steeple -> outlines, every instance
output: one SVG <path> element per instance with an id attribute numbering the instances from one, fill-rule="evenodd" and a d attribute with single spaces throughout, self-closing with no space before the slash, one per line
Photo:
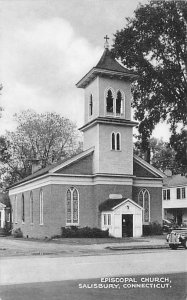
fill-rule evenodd
<path id="1" fill-rule="evenodd" d="M 96 66 L 91 69 L 76 85 L 79 88 L 84 88 L 89 84 L 98 76 L 105 76 L 111 77 L 111 76 L 115 77 L 119 79 L 123 79 L 127 81 L 133 81 L 138 77 L 137 74 L 132 71 L 129 70 L 116 61 L 116 59 L 112 56 L 111 51 L 110 51 L 108 46 L 106 46 L 104 51 L 99 61 L 96 65 Z"/>
<path id="2" fill-rule="evenodd" d="M 93 169 L 96 174 L 114 174 L 133 175 L 133 155 L 132 132 L 132 128 L 138 124 L 135 122 L 131 121 L 131 101 L 132 97 L 131 92 L 131 82 L 137 78 L 137 75 L 133 72 L 127 69 L 115 60 L 115 59 L 109 49 L 108 38 L 106 35 L 105 49 L 99 61 L 76 85 L 79 88 L 84 88 L 85 92 L 85 103 L 84 124 L 80 129 L 83 133 L 84 139 L 83 146 L 84 150 L 94 147 L 95 148 L 94 152 Z"/>

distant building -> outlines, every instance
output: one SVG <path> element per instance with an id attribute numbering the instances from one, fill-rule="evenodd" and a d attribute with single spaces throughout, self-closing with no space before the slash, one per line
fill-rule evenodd
<path id="1" fill-rule="evenodd" d="M 171 175 L 165 178 L 164 177 L 163 188 L 163 192 L 162 196 L 163 200 L 163 218 L 166 219 L 171 219 L 176 222 L 176 224 L 180 225 L 182 224 L 187 225 L 187 178 L 186 176 L 182 176 L 179 174 L 177 175 Z"/>
<path id="2" fill-rule="evenodd" d="M 142 236 L 142 225 L 148 225 L 155 220 L 162 224 L 162 180 L 165 175 L 137 156 L 133 155 L 133 127 L 138 124 L 131 120 L 131 82 L 136 79 L 137 75 L 120 65 L 112 56 L 107 46 L 98 64 L 94 67 L 77 83 L 77 87 L 85 90 L 84 126 L 80 129 L 83 133 L 84 140 L 83 147 L 83 152 L 65 161 L 38 171 L 11 187 L 9 192 L 13 210 L 13 228 L 20 227 L 25 237 L 42 237 L 60 234 L 61 227 L 70 226 L 85 226 L 109 229 L 110 234 L 116 237 L 129 236 Z"/>

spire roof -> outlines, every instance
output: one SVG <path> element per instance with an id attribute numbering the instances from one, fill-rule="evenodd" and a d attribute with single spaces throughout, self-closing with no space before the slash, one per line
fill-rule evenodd
<path id="1" fill-rule="evenodd" d="M 109 76 L 118 77 L 118 78 L 132 81 L 136 79 L 138 75 L 134 73 L 134 72 L 127 69 L 118 62 L 116 60 L 112 55 L 108 47 L 106 47 L 99 61 L 96 66 L 91 69 L 76 85 L 79 88 L 84 88 L 97 76 L 104 76 L 102 75 Z"/>
<path id="2" fill-rule="evenodd" d="M 96 68 L 111 70 L 119 72 L 129 73 L 133 73 L 121 65 L 113 58 L 109 49 L 107 48 L 106 48 L 103 53 L 103 54 L 100 59 L 97 65 L 96 64 Z"/>

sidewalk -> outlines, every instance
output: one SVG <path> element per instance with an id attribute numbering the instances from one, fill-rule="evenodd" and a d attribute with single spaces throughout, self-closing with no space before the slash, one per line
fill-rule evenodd
<path id="1" fill-rule="evenodd" d="M 156 237 L 141 237 L 139 241 L 127 243 L 119 244 L 114 244 L 107 246 L 108 249 L 115 250 L 127 250 L 146 249 L 160 249 L 169 248 L 169 247 L 166 241 L 166 237 L 164 236 L 165 237 L 161 236 L 163 237 L 158 238 L 160 237 L 154 238 Z"/>
<path id="2" fill-rule="evenodd" d="M 59 239 L 48 241 L 34 240 L 20 239 L 16 239 L 8 237 L 0 237 L 0 257 L 17 256 L 27 256 L 50 255 L 72 256 L 93 255 L 111 254 L 117 251 L 129 250 L 146 249 L 163 249 L 168 248 L 165 236 L 155 236 L 151 237 L 132 238 L 122 239 L 84 239 Z"/>

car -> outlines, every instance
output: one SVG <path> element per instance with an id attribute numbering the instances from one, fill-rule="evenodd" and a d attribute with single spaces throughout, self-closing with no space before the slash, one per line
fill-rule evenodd
<path id="1" fill-rule="evenodd" d="M 171 231 L 175 226 L 175 222 L 174 224 L 173 220 L 163 219 L 163 225 L 162 229 L 163 227 L 163 232 L 167 233 L 171 232 Z"/>
<path id="2" fill-rule="evenodd" d="M 179 246 L 183 246 L 186 250 L 187 248 L 187 228 L 179 228 L 177 229 L 173 229 L 167 236 L 167 241 L 169 245 L 169 246 L 172 250 L 176 250 Z"/>

